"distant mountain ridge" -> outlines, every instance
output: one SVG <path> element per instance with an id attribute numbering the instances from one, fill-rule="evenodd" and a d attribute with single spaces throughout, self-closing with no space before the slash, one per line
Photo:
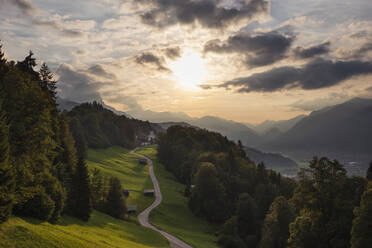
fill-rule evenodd
<path id="1" fill-rule="evenodd" d="M 305 150 L 317 152 L 338 152 L 361 153 L 368 153 L 372 154 L 372 99 L 355 98 L 344 103 L 313 112 L 308 116 L 299 121 L 295 126 L 286 132 L 280 135 L 269 143 L 263 144 L 260 147 L 272 150 Z"/>
<path id="2" fill-rule="evenodd" d="M 277 121 L 267 120 L 255 126 L 251 124 L 246 124 L 250 127 L 257 132 L 263 134 L 269 131 L 274 128 L 276 128 L 281 132 L 286 132 L 290 129 L 296 124 L 304 118 L 307 116 L 305 115 L 301 115 L 297 116 L 288 120 L 281 120 Z"/>
<path id="3" fill-rule="evenodd" d="M 80 103 L 66 99 L 65 99 L 58 97 L 57 97 L 56 101 L 59 110 L 64 111 L 62 110 L 70 111 L 75 107 L 76 107 L 82 104 L 83 103 Z M 104 101 L 98 101 L 104 108 L 112 111 L 113 112 L 118 115 L 123 115 L 129 118 L 131 118 L 132 117 L 128 114 L 122 111 L 117 110 L 114 108 L 110 106 L 105 104 Z"/>

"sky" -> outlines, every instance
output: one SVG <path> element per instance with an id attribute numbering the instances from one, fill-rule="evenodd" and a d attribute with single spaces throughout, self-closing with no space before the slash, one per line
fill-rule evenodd
<path id="1" fill-rule="evenodd" d="M 366 0 L 152 0 L 0 0 L 0 38 L 7 57 L 13 60 L 22 60 L 32 50 L 40 63 L 47 62 L 58 81 L 59 97 L 79 102 L 101 100 L 119 110 L 128 111 L 133 115 L 149 110 L 159 112 L 183 112 L 193 117 L 214 116 L 245 123 L 257 123 L 267 120 L 278 120 L 287 119 L 356 97 L 372 97 L 372 14 L 372 1 Z"/>

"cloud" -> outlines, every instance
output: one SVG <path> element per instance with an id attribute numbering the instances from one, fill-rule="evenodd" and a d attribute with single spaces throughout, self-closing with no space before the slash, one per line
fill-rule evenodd
<path id="1" fill-rule="evenodd" d="M 62 98 L 78 102 L 98 101 L 102 100 L 100 95 L 99 90 L 104 84 L 102 82 L 98 82 L 93 79 L 88 75 L 83 72 L 79 72 L 74 70 L 71 65 L 61 64 L 57 69 L 56 73 L 59 77 L 58 82 L 58 88 L 59 96 Z"/>
<path id="2" fill-rule="evenodd" d="M 151 10 L 147 11 L 140 16 L 144 24 L 162 28 L 178 24 L 189 25 L 193 25 L 197 23 L 206 28 L 219 29 L 223 28 L 231 24 L 236 24 L 236 22 L 243 20 L 249 21 L 261 15 L 269 13 L 269 3 L 265 0 L 248 0 L 232 1 L 231 6 L 223 6 L 221 0 L 200 0 L 196 1 L 192 0 L 136 0 L 135 3 L 150 6 Z"/>
<path id="3" fill-rule="evenodd" d="M 272 64 L 284 58 L 294 39 L 293 37 L 287 36 L 274 31 L 273 32 L 263 33 L 252 35 L 244 33 L 234 35 L 229 37 L 226 41 L 212 40 L 206 43 L 204 47 L 204 52 L 206 53 L 210 52 L 217 53 L 236 53 L 245 57 L 245 64 L 250 67 L 262 66 Z"/>
<path id="4" fill-rule="evenodd" d="M 104 78 L 113 80 L 116 79 L 116 76 L 112 73 L 107 72 L 101 65 L 93 65 L 95 66 L 91 66 L 88 70 L 88 72 L 97 76 L 103 77 Z"/>
<path id="5" fill-rule="evenodd" d="M 336 61 L 326 60 L 318 58 L 310 62 L 301 68 L 291 67 L 283 67 L 277 68 L 261 73 L 256 73 L 248 77 L 237 78 L 216 86 L 225 88 L 236 87 L 240 93 L 253 92 L 271 92 L 298 87 L 307 90 L 326 88 L 336 85 L 354 76 L 360 75 L 364 75 L 372 73 L 372 63 L 355 60 L 353 61 Z"/>
<path id="6" fill-rule="evenodd" d="M 135 62 L 141 65 L 143 65 L 147 64 L 155 66 L 156 69 L 160 71 L 169 71 L 169 69 L 163 64 L 165 63 L 164 58 L 157 56 L 152 53 L 143 53 L 140 55 L 135 57 Z"/>
<path id="7" fill-rule="evenodd" d="M 372 51 L 372 41 L 369 41 L 365 43 L 359 48 L 354 51 L 353 50 L 352 58 L 359 58 L 364 56 L 368 53 Z"/>
<path id="8" fill-rule="evenodd" d="M 54 29 L 58 31 L 64 36 L 73 38 L 78 37 L 79 37 L 83 34 L 79 31 L 74 29 L 66 28 L 60 23 L 54 20 L 42 20 L 41 17 L 41 12 L 38 8 L 34 6 L 30 0 L 0 0 L 0 4 L 6 5 L 12 5 L 18 7 L 21 11 L 27 18 L 31 19 L 31 23 L 36 26 L 40 26 L 49 27 Z"/>
<path id="9" fill-rule="evenodd" d="M 178 47 L 174 47 L 166 48 L 165 51 L 165 55 L 170 59 L 176 59 L 180 57 L 181 55 L 181 48 L 177 46 Z"/>
<path id="10" fill-rule="evenodd" d="M 329 42 L 325 42 L 320 44 L 310 46 L 308 47 L 298 47 L 294 49 L 294 54 L 295 58 L 302 59 L 307 59 L 315 57 L 315 56 L 327 54 L 330 52 L 330 48 L 329 48 L 331 43 Z"/>
<path id="11" fill-rule="evenodd" d="M 111 78 L 106 81 L 98 81 L 90 75 L 93 71 L 93 74 L 97 73 L 99 74 L 108 72 L 102 72 L 100 64 L 93 66 L 87 70 L 76 71 L 71 65 L 61 64 L 56 71 L 57 76 L 59 76 L 58 81 L 58 96 L 65 99 L 81 103 L 82 102 L 93 102 L 91 101 L 106 102 L 124 105 L 130 110 L 134 110 L 138 111 L 142 110 L 142 106 L 137 101 L 135 97 L 125 94 L 123 89 L 118 90 L 118 83 L 115 79 Z"/>
<path id="12" fill-rule="evenodd" d="M 3 5 L 7 4 L 16 6 L 18 8 L 22 11 L 22 13 L 26 15 L 31 16 L 32 16 L 39 12 L 38 11 L 32 4 L 30 0 L 0 0 L 0 4 Z"/>

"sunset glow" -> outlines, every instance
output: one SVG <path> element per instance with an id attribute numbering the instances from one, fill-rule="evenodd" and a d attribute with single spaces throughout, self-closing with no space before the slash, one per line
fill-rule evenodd
<path id="1" fill-rule="evenodd" d="M 197 89 L 200 84 L 205 80 L 206 74 L 204 62 L 203 58 L 198 53 L 194 52 L 189 52 L 183 54 L 178 60 L 170 64 L 170 68 L 179 83 L 184 87 L 188 88 Z"/>

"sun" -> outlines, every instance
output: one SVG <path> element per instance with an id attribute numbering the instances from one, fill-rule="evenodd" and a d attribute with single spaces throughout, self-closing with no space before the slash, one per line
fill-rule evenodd
<path id="1" fill-rule="evenodd" d="M 192 88 L 194 89 L 204 81 L 206 73 L 205 70 L 204 60 L 199 53 L 190 51 L 184 53 L 178 60 L 173 62 L 169 66 L 177 80 L 181 85 L 187 88 Z"/>

